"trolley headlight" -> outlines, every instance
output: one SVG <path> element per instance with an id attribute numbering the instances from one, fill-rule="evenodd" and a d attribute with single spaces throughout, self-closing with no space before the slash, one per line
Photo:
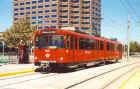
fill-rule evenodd
<path id="1" fill-rule="evenodd" d="M 63 59 L 63 57 L 60 57 L 61 62 Z"/>
<path id="2" fill-rule="evenodd" d="M 35 55 L 34 59 L 36 60 L 37 58 Z"/>
<path id="3" fill-rule="evenodd" d="M 49 58 L 50 56 L 50 54 L 48 53 L 44 55 L 46 56 L 44 57 Z"/>

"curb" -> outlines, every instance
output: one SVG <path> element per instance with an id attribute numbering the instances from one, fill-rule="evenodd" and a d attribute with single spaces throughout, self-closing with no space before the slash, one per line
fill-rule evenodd
<path id="1" fill-rule="evenodd" d="M 17 75 L 21 74 L 30 73 L 34 73 L 35 69 L 31 69 L 29 70 L 19 71 L 6 73 L 2 73 L 1 72 L 0 77 L 5 77 Z"/>

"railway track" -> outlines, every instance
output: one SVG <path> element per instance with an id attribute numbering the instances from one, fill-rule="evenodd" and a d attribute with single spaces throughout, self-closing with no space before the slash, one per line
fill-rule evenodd
<path id="1" fill-rule="evenodd" d="M 55 89 L 80 89 L 76 87 L 81 86 L 82 86 L 89 81 L 92 81 L 101 78 L 106 75 L 110 75 L 108 74 L 113 73 L 116 71 L 124 70 L 125 69 L 130 69 L 122 73 L 118 76 L 115 78 L 114 78 L 103 85 L 100 87 L 95 89 L 105 89 L 111 84 L 113 83 L 111 82 L 114 82 L 119 78 L 127 73 L 131 72 L 131 70 L 132 70 L 139 66 L 140 64 L 139 62 L 134 62 L 132 63 L 120 65 L 118 63 L 116 64 L 111 65 L 112 68 L 107 70 L 102 71 L 102 72 L 90 74 L 90 76 L 86 76 L 88 73 L 87 74 L 83 74 L 83 75 L 87 77 L 85 77 L 81 79 L 81 78 L 76 78 L 76 76 L 79 77 L 76 75 L 83 72 L 81 71 L 85 71 L 86 70 L 76 71 L 78 72 L 62 73 L 63 74 L 56 73 L 42 74 L 35 76 L 36 74 L 34 76 L 34 74 L 22 76 L 20 76 L 16 78 L 11 78 L 4 80 L 3 79 L 0 83 L 0 84 L 1 89 L 5 89 L 5 86 L 9 86 L 10 88 L 10 85 L 14 85 L 15 86 L 20 84 L 22 87 L 22 85 L 31 84 L 35 87 L 34 85 L 36 85 L 42 87 L 43 89 L 47 89 L 47 85 L 48 87 L 49 85 Z M 41 81 L 45 87 L 46 88 L 44 88 L 37 83 L 40 81 Z M 107 67 L 104 67 L 102 68 L 99 67 L 98 69 L 102 69 Z M 13 80 L 14 79 L 19 80 L 14 82 L 13 81 Z M 3 81 L 7 83 L 3 84 L 1 84 L 2 81 L 3 83 Z M 92 89 L 90 88 L 80 88 L 83 89 Z M 13 82 L 9 82 L 9 84 L 7 81 L 8 81 L 10 80 Z M 92 73 L 92 71 L 88 72 L 91 73 Z M 41 89 L 39 88 L 34 88 L 37 89 Z M 26 89 L 28 88 L 24 88 L 22 89 Z M 90 69 L 93 70 L 95 69 Z M 70 81 L 72 80 L 73 82 Z M 96 82 L 91 82 L 94 83 Z M 14 88 L 17 89 L 19 88 Z M 108 66 L 107 69 L 108 68 L 109 68 Z M 73 74 L 77 74 L 75 75 Z M 26 76 L 30 76 L 28 77 Z M 31 75 L 32 77 L 30 77 Z M 25 76 L 25 80 L 24 78 Z M 93 87 L 91 88 L 93 89 Z M 73 79 L 74 78 L 76 79 Z M 66 80 L 67 79 L 69 80 Z"/>
<path id="2" fill-rule="evenodd" d="M 115 82 L 123 76 L 124 76 L 129 73 L 133 71 L 131 70 L 133 70 L 139 66 L 132 68 L 127 71 L 123 73 L 117 77 L 110 81 L 108 82 L 110 83 L 108 83 L 103 86 L 101 86 L 103 87 L 99 89 L 105 89 L 113 83 Z"/>
<path id="3" fill-rule="evenodd" d="M 91 80 L 102 77 L 103 76 L 107 74 L 121 69 L 124 68 L 138 64 L 140 64 L 140 63 L 131 63 L 133 64 L 125 65 L 124 65 L 120 67 L 113 69 L 109 71 L 107 71 L 103 73 L 97 75 L 83 80 L 82 81 L 71 85 L 63 89 L 74 89 L 72 88 L 77 89 L 75 88 L 74 87 L 84 83 Z M 130 72 L 134 69 L 138 67 L 139 66 L 134 66 L 134 67 L 123 73 L 117 77 L 110 81 L 108 81 L 110 82 L 106 84 L 99 88 L 100 89 L 105 89 L 106 88 L 118 79 L 126 74 Z"/>

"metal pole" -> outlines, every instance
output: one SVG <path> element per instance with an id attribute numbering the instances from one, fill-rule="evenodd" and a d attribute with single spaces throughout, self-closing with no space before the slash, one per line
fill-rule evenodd
<path id="1" fill-rule="evenodd" d="M 3 48 L 3 55 L 4 57 L 4 52 L 5 52 L 4 48 L 5 44 L 3 40 L 2 42 Z"/>
<path id="2" fill-rule="evenodd" d="M 128 16 L 128 21 L 127 34 L 127 61 L 129 59 L 130 49 L 130 16 Z"/>

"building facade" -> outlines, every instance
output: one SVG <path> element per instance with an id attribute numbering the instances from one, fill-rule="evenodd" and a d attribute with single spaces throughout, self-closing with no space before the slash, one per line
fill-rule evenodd
<path id="1" fill-rule="evenodd" d="M 37 25 L 37 29 L 41 29 L 49 27 L 55 28 L 70 27 L 74 27 L 78 30 L 84 31 L 89 33 L 92 34 L 100 36 L 100 31 L 101 25 L 100 27 L 101 21 L 101 0 L 13 0 L 14 10 L 14 23 L 15 23 L 21 18 L 25 18 L 23 17 L 27 16 L 29 17 L 32 24 L 33 25 Z"/>

